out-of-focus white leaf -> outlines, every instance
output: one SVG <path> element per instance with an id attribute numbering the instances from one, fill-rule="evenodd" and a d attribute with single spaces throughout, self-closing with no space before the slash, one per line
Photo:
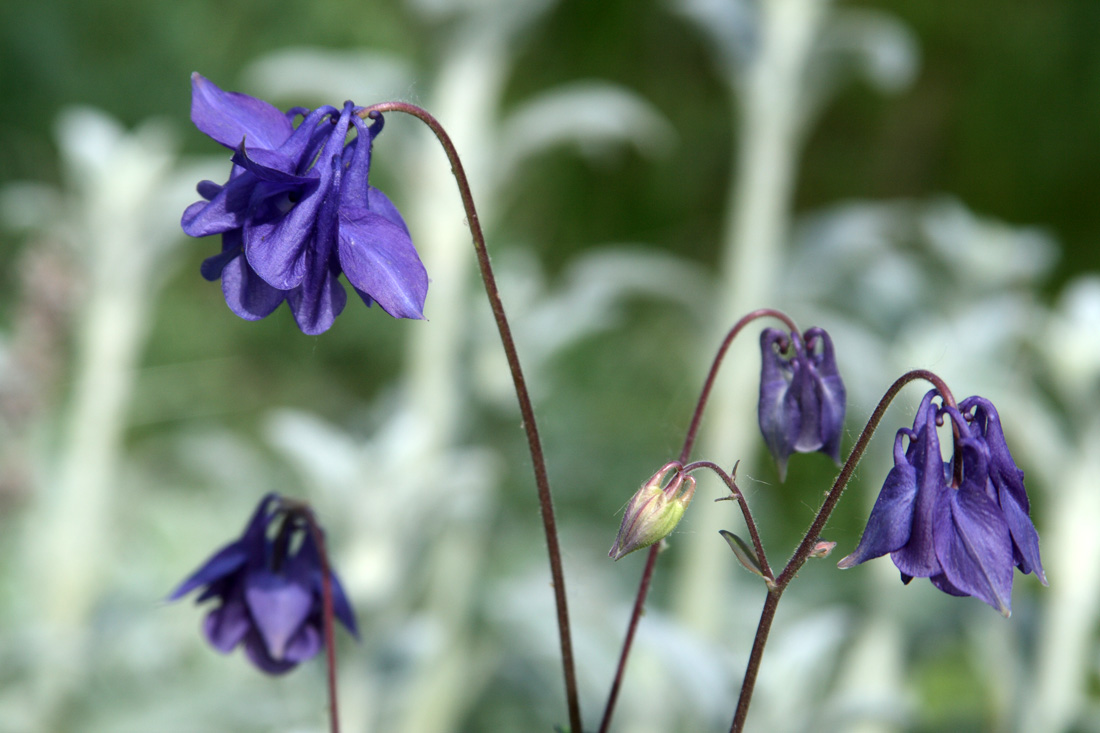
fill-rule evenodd
<path id="1" fill-rule="evenodd" d="M 576 258 L 553 289 L 548 287 L 540 267 L 533 257 L 510 254 L 499 258 L 497 265 L 499 286 L 508 306 L 516 343 L 523 357 L 529 384 L 537 399 L 540 388 L 550 380 L 540 374 L 555 354 L 586 337 L 612 328 L 621 320 L 623 304 L 631 297 L 656 298 L 678 304 L 701 320 L 705 316 L 709 303 L 710 280 L 703 268 L 682 258 L 638 245 L 608 245 L 587 252 Z M 511 377 L 495 348 L 489 347 L 497 333 L 487 325 L 482 335 L 485 346 L 476 351 L 482 385 L 495 401 L 505 405 L 513 401 Z"/>
<path id="2" fill-rule="evenodd" d="M 997 289 L 1014 285 L 1038 283 L 1048 274 L 1058 255 L 1057 246 L 1049 235 L 1033 227 L 1018 227 L 976 215 L 953 198 L 930 202 L 920 220 L 921 232 L 933 252 L 940 256 L 958 277 L 972 287 L 976 285 L 991 289 Z"/>
<path id="3" fill-rule="evenodd" d="M 757 53 L 759 42 L 759 11 L 756 4 L 748 0 L 676 0 L 673 4 L 673 9 L 696 24 L 712 44 L 715 52 L 728 74 L 734 74 Z"/>
<path id="4" fill-rule="evenodd" d="M 1040 337 L 1037 345 L 1067 402 L 1073 405 L 1085 395 L 1095 396 L 1100 384 L 1100 277 L 1090 274 L 1072 281 L 1061 294 L 1047 332 Z"/>
<path id="5" fill-rule="evenodd" d="M 674 137 L 672 126 L 652 105 L 635 93 L 621 86 L 605 82 L 587 81 L 567 84 L 543 93 L 526 102 L 513 112 L 502 125 L 498 153 L 503 173 L 501 179 L 508 180 L 510 174 L 524 159 L 556 145 L 575 144 L 583 154 L 590 155 L 618 145 L 632 145 L 644 154 L 654 155 L 667 151 Z"/>
<path id="6" fill-rule="evenodd" d="M 920 55 L 918 44 L 912 31 L 895 17 L 883 12 L 866 9 L 839 9 L 828 17 L 818 41 L 816 50 L 818 63 L 811 66 L 811 72 L 832 77 L 828 82 L 824 77 L 818 80 L 833 85 L 840 83 L 847 69 L 861 76 L 880 91 L 887 93 L 897 92 L 907 87 L 915 77 L 919 67 Z"/>
<path id="7" fill-rule="evenodd" d="M 268 440 L 283 452 L 301 473 L 321 485 L 335 485 L 348 484 L 354 480 L 359 463 L 358 446 L 346 432 L 310 413 L 296 410 L 283 409 L 274 411 L 270 414 L 265 426 Z"/>
<path id="8" fill-rule="evenodd" d="M 481 25 L 482 31 L 494 36 L 511 36 L 537 20 L 546 12 L 556 4 L 558 0 L 408 0 L 407 4 L 420 14 L 426 20 L 440 22 L 463 15 L 470 25 Z"/>
<path id="9" fill-rule="evenodd" d="M 777 622 L 767 650 L 767 662 L 761 666 L 752 712 L 757 728 L 778 733 L 811 730 L 817 728 L 819 711 L 816 703 L 831 683 L 831 671 L 841 644 L 846 638 L 849 621 L 847 614 L 839 608 L 818 606 L 803 610 L 802 614 L 787 622 Z M 786 703 L 792 699 L 816 702 L 793 707 Z M 787 619 L 797 609 L 786 608 Z"/>
<path id="10" fill-rule="evenodd" d="M 295 100 L 294 104 L 301 104 L 306 100 L 337 106 L 348 98 L 363 106 L 377 102 L 406 98 L 412 93 L 414 74 L 407 61 L 397 56 L 369 51 L 340 51 L 310 47 L 280 49 L 261 57 L 247 66 L 242 75 L 245 86 L 252 90 L 252 95 L 264 98 Z"/>
<path id="11" fill-rule="evenodd" d="M 379 429 L 369 436 L 358 436 L 311 413 L 292 410 L 272 411 L 265 425 L 266 439 L 288 459 L 306 485 L 305 490 L 333 533 L 345 537 L 341 570 L 346 589 L 361 606 L 384 607 L 398 603 L 404 582 L 418 572 L 414 565 L 448 523 L 482 522 L 488 514 L 488 496 L 498 481 L 497 455 L 477 446 L 439 450 L 425 454 L 413 413 L 400 408 L 383 416 Z"/>

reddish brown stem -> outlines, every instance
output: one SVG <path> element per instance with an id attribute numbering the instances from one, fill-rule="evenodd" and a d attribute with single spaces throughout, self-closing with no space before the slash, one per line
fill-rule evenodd
<path id="1" fill-rule="evenodd" d="M 321 563 L 322 581 L 322 612 L 324 645 L 326 652 L 327 680 L 329 695 L 330 723 L 330 733 L 340 733 L 337 688 L 337 661 L 334 634 L 334 612 L 331 568 L 323 532 L 317 524 L 311 511 L 307 511 L 307 522 L 318 551 Z"/>
<path id="2" fill-rule="evenodd" d="M 428 126 L 438 139 L 451 165 L 470 228 L 480 272 L 512 377 L 531 457 L 547 545 L 558 623 L 568 715 L 572 733 L 583 733 L 577 687 L 563 566 L 550 486 L 534 412 L 514 341 L 491 265 L 484 237 L 468 180 L 456 149 L 443 127 L 430 113 L 415 105 L 399 102 L 386 102 L 367 107 L 357 112 L 361 117 L 374 119 L 384 112 L 395 111 L 413 116 Z"/>
<path id="3" fill-rule="evenodd" d="M 793 579 L 809 557 L 829 517 L 837 504 L 869 442 L 891 402 L 907 383 L 920 379 L 929 381 L 937 390 L 946 404 L 955 405 L 954 397 L 945 383 L 935 374 L 926 370 L 911 370 L 894 381 L 880 400 L 856 442 L 798 548 L 776 580 L 774 588 L 770 589 L 761 616 L 730 732 L 740 733 L 743 729 L 767 638 L 781 594 Z"/>
<path id="4" fill-rule="evenodd" d="M 716 354 L 704 383 L 686 434 L 678 462 L 686 463 L 694 446 L 704 411 L 726 353 L 737 335 L 750 323 L 758 318 L 771 317 L 779 319 L 793 332 L 798 332 L 797 326 L 791 318 L 784 313 L 774 309 L 765 308 L 752 311 L 737 321 L 724 338 Z M 617 701 L 635 633 L 649 590 L 660 542 L 650 549 L 640 583 L 624 640 L 619 662 L 602 718 L 599 733 L 607 733 Z M 742 504 L 742 509 L 749 517 L 747 504 Z"/>

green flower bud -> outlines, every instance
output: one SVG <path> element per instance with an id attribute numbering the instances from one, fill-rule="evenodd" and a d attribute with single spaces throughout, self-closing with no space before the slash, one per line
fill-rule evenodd
<path id="1" fill-rule="evenodd" d="M 634 495 L 628 504 L 614 545 L 608 555 L 615 561 L 635 550 L 649 546 L 665 538 L 677 525 L 693 496 L 695 488 L 695 479 L 682 473 L 682 465 L 678 462 L 670 462 L 650 478 Z M 662 489 L 662 483 L 670 472 L 674 475 Z"/>

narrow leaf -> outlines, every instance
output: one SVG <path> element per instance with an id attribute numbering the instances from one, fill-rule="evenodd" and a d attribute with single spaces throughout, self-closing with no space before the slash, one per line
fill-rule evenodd
<path id="1" fill-rule="evenodd" d="M 720 533 L 727 542 L 738 560 L 749 571 L 761 577 L 764 577 L 759 561 L 753 548 L 737 535 L 731 532 L 724 530 L 720 530 Z"/>

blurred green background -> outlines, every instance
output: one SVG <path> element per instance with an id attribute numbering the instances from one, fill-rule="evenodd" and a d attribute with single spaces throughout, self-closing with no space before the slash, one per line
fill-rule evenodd
<path id="1" fill-rule="evenodd" d="M 751 722 L 759 730 L 1100 730 L 1095 558 L 1081 542 L 1100 515 L 1092 494 L 1099 361 L 1097 288 L 1100 166 L 1100 5 L 1090 2 L 961 3 L 613 0 L 139 3 L 47 0 L 0 5 L 0 95 L 11 103 L 0 134 L 0 532 L 0 731 L 324 731 L 321 664 L 274 681 L 203 646 L 196 610 L 160 600 L 211 551 L 237 534 L 258 498 L 269 489 L 309 499 L 329 522 L 336 560 L 365 626 L 361 645 L 340 641 L 346 730 L 431 731 L 545 730 L 565 722 L 544 553 L 525 444 L 468 250 L 467 231 L 442 155 L 411 120 L 391 114 L 375 147 L 373 181 L 404 211 L 432 278 L 424 323 L 399 322 L 352 304 L 323 338 L 300 335 L 285 307 L 258 324 L 236 319 L 197 268 L 219 245 L 174 233 L 198 175 L 222 178 L 228 154 L 188 124 L 190 72 L 286 107 L 342 102 L 347 79 L 427 107 L 451 130 L 470 170 L 534 391 L 558 505 L 577 632 L 585 722 L 595 730 L 642 559 L 606 560 L 623 505 L 638 484 L 677 452 L 709 359 L 741 296 L 831 330 L 850 386 L 848 446 L 883 388 L 906 367 L 933 367 L 963 396 L 978 392 L 999 404 L 1030 485 L 1043 546 L 1052 588 L 1018 576 L 1015 616 L 1007 623 L 975 599 L 948 599 L 921 582 L 902 588 L 887 560 L 842 575 L 827 561 L 806 567 L 783 606 Z M 663 558 L 617 722 L 624 731 L 726 730 L 762 594 L 712 529 L 739 523 L 708 483 Z M 751 194 L 737 189 L 752 142 L 750 69 L 767 38 L 768 8 L 814 14 L 811 56 L 791 95 L 805 121 L 786 140 L 792 178 L 774 190 L 773 268 L 752 293 L 736 284 Z M 727 466 L 737 459 L 776 565 L 793 547 L 835 470 L 823 456 L 796 457 L 783 485 L 754 431 L 755 334 L 730 355 L 737 382 L 721 400 L 707 457 Z M 827 535 L 849 553 L 889 464 L 889 439 L 919 399 L 917 390 L 894 410 Z M 582 107 L 532 107 L 565 84 L 600 81 Z M 93 107 L 117 121 L 67 116 L 71 107 Z M 142 224 L 112 234 L 118 211 Z"/>

